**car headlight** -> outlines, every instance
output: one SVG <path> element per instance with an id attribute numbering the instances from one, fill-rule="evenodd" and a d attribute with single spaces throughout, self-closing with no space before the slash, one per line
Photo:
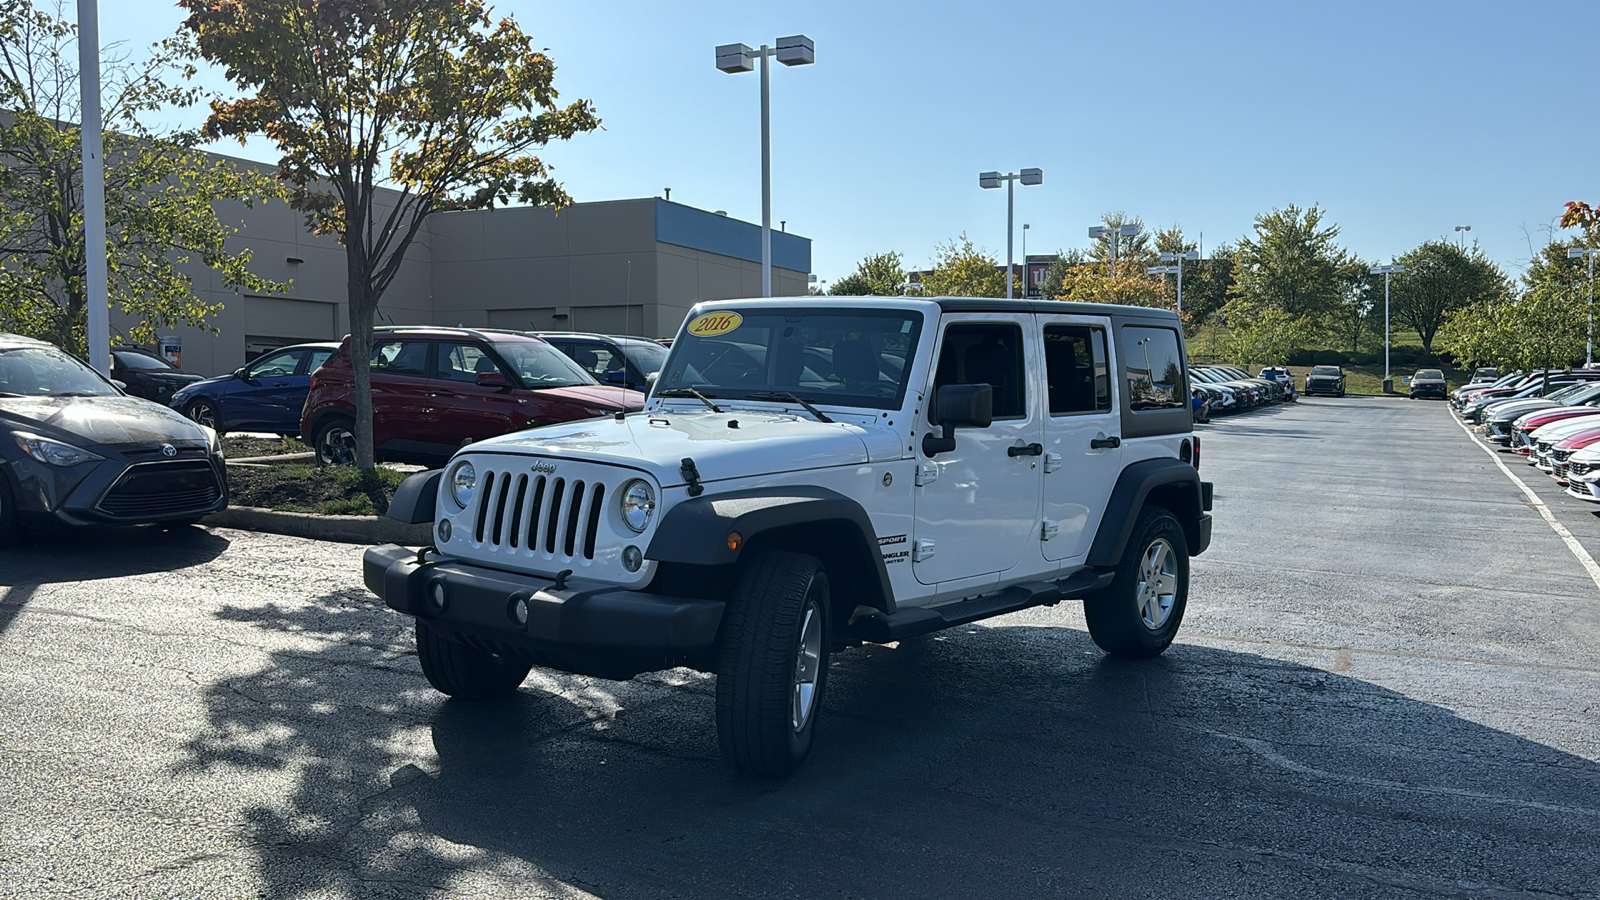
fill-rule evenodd
<path id="1" fill-rule="evenodd" d="M 644 480 L 634 480 L 625 485 L 619 495 L 621 512 L 624 523 L 633 531 L 642 533 L 647 528 L 655 510 L 656 500 L 653 488 Z"/>
<path id="2" fill-rule="evenodd" d="M 468 461 L 462 460 L 453 465 L 446 476 L 449 495 L 454 503 L 461 509 L 466 509 L 472 499 L 476 486 L 476 474 L 474 466 Z"/>
<path id="3" fill-rule="evenodd" d="M 55 466 L 68 467 L 103 459 L 100 455 L 72 445 L 24 432 L 14 432 L 13 437 L 21 448 L 31 457 L 41 462 Z"/>

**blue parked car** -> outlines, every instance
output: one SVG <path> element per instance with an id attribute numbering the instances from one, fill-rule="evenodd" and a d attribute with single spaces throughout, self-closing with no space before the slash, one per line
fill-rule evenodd
<path id="1" fill-rule="evenodd" d="M 306 343 L 270 351 L 229 375 L 211 378 L 185 386 L 170 397 L 169 405 L 196 422 L 211 427 L 219 433 L 247 431 L 267 432 L 298 437 L 302 410 L 310 388 L 311 374 L 339 349 L 339 343 Z"/>

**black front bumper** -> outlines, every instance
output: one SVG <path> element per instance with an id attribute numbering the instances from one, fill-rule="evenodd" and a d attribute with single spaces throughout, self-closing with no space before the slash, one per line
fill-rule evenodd
<path id="1" fill-rule="evenodd" d="M 390 607 L 425 622 L 431 630 L 450 638 L 497 654 L 523 659 L 535 665 L 604 678 L 625 679 L 644 672 L 684 666 L 710 671 L 724 606 L 722 601 L 664 596 L 570 578 L 560 590 L 552 579 L 477 566 L 429 554 L 420 562 L 418 552 L 393 544 L 370 548 L 363 557 L 364 584 Z M 520 622 L 516 612 L 525 604 L 526 622 Z"/>

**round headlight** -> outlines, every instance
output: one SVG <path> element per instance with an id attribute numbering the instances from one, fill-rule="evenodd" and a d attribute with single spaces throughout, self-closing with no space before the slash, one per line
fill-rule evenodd
<path id="1" fill-rule="evenodd" d="M 447 475 L 447 482 L 450 495 L 455 504 L 465 510 L 472 499 L 476 484 L 476 476 L 475 469 L 469 461 L 462 461 L 455 464 Z"/>
<path id="2" fill-rule="evenodd" d="M 625 485 L 619 495 L 622 518 L 627 527 L 636 532 L 643 532 L 647 527 L 654 512 L 656 499 L 653 489 L 646 481 L 634 480 Z"/>

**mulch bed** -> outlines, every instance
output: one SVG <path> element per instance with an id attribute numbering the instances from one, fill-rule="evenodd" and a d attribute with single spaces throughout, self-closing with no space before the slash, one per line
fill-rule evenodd
<path id="1" fill-rule="evenodd" d="M 230 435 L 221 439 L 227 458 L 234 459 L 307 452 L 311 449 L 297 438 L 270 438 L 235 436 Z"/>
<path id="2" fill-rule="evenodd" d="M 259 507 L 281 511 L 306 512 L 330 515 L 380 515 L 386 511 L 396 489 L 407 473 L 379 466 L 372 474 L 348 467 L 319 468 L 313 464 L 290 464 L 258 466 L 228 466 L 228 473 L 231 505 Z"/>

